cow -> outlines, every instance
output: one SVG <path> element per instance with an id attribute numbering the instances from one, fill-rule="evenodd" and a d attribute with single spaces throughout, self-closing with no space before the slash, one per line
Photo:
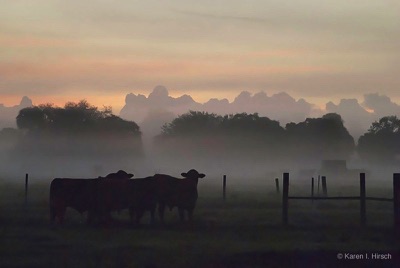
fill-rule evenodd
<path id="1" fill-rule="evenodd" d="M 109 179 L 101 177 L 96 179 L 79 179 L 57 178 L 52 181 L 50 187 L 50 213 L 51 221 L 55 222 L 57 218 L 61 224 L 63 222 L 65 213 L 67 207 L 71 207 L 81 213 L 88 211 L 87 223 L 91 223 L 96 219 L 102 222 L 111 220 L 111 211 L 119 211 L 123 209 L 129 209 L 132 223 L 135 216 L 135 223 L 138 224 L 145 211 L 150 211 L 151 215 L 151 221 L 154 222 L 154 214 L 157 203 L 154 177 L 149 177 L 141 179 Z"/>
<path id="2" fill-rule="evenodd" d="M 156 194 L 155 181 L 153 177 L 145 177 L 147 178 L 126 179 L 122 180 L 118 179 L 103 179 L 99 181 L 96 206 L 96 215 L 104 220 L 109 220 L 111 211 L 119 211 L 125 209 L 129 209 L 131 221 L 133 223 L 135 218 L 135 224 L 139 224 L 141 218 L 146 211 L 150 211 L 151 217 L 151 222 L 154 223 L 154 215 L 157 203 Z"/>
<path id="3" fill-rule="evenodd" d="M 81 179 L 59 178 L 55 178 L 50 185 L 50 198 L 49 202 L 50 208 L 50 218 L 53 223 L 58 219 L 59 223 L 62 224 L 63 222 L 66 210 L 67 207 L 71 207 L 81 213 L 88 211 L 90 211 L 90 217 L 92 216 L 96 206 L 97 190 L 99 179 Z"/>
<path id="4" fill-rule="evenodd" d="M 135 218 L 135 223 L 137 226 L 140 222 L 141 218 L 146 211 L 150 212 L 151 219 L 151 223 L 154 224 L 155 220 L 155 212 L 157 204 L 157 186 L 155 178 L 152 176 L 144 178 L 129 180 L 130 185 L 131 189 L 130 191 L 131 195 L 130 196 L 129 209 L 131 221 Z"/>
<path id="5" fill-rule="evenodd" d="M 162 174 L 158 174 L 154 175 L 157 185 L 158 211 L 161 223 L 165 222 L 164 221 L 164 214 L 165 206 L 168 206 L 172 211 L 172 208 L 177 207 L 179 212 L 180 221 L 183 222 L 185 218 L 184 212 L 187 211 L 188 219 L 191 223 L 193 217 L 193 213 L 198 197 L 197 186 L 199 178 L 204 178 L 205 174 L 199 173 L 195 169 L 191 169 L 186 173 L 180 173 L 185 178 L 176 178 L 168 175 Z"/>
<path id="6" fill-rule="evenodd" d="M 132 178 L 134 175 L 135 174 L 125 172 L 124 170 L 118 170 L 118 171 L 114 173 L 110 173 L 104 177 L 100 176 L 97 178 L 101 179 L 120 180 L 124 180 Z M 105 214 L 101 217 L 111 219 L 111 217 L 110 213 L 106 213 L 105 211 L 101 211 Z M 110 187 L 118 187 L 118 183 L 111 183 L 114 185 Z M 108 182 L 104 183 L 102 184 L 109 184 L 109 182 L 107 183 Z M 120 212 L 120 209 L 117 209 L 118 212 Z M 101 216 L 99 214 L 99 212 L 97 216 Z M 112 191 L 112 189 L 109 190 Z"/>

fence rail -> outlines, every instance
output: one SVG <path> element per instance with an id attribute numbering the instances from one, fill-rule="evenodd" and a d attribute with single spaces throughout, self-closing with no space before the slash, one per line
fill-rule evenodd
<path id="1" fill-rule="evenodd" d="M 303 200 L 301 199 L 312 200 L 359 200 L 362 198 L 359 196 L 346 196 L 328 197 L 315 197 L 297 196 L 289 196 L 288 199 L 298 199 Z M 384 201 L 393 202 L 393 198 L 387 198 L 369 197 L 365 197 L 366 200 L 379 201 Z"/>
<path id="2" fill-rule="evenodd" d="M 313 187 L 311 193 L 312 197 L 302 196 L 289 196 L 289 173 L 283 173 L 283 182 L 282 205 L 282 218 L 283 224 L 287 225 L 289 221 L 288 219 L 289 199 L 306 200 L 360 200 L 360 222 L 362 226 L 366 225 L 367 220 L 366 213 L 366 201 L 374 201 L 393 202 L 394 222 L 394 226 L 396 235 L 400 235 L 400 173 L 393 174 L 393 198 L 367 197 L 366 194 L 366 186 L 365 173 L 360 173 L 360 196 L 335 196 L 331 197 L 325 196 L 326 192 L 324 192 L 324 197 L 317 197 L 313 196 Z M 314 181 L 312 178 L 312 186 Z M 326 181 L 324 184 L 326 185 Z"/>

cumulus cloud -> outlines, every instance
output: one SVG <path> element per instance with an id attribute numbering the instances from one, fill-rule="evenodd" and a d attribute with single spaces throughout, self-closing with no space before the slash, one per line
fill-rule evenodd
<path id="1" fill-rule="evenodd" d="M 330 113 L 336 113 L 340 114 L 344 122 L 345 127 L 349 130 L 350 134 L 357 140 L 359 136 L 365 133 L 368 129 L 375 117 L 375 115 L 369 112 L 359 103 L 357 99 L 341 99 L 337 105 L 332 102 L 328 102 L 326 105 L 326 111 Z"/>
<path id="2" fill-rule="evenodd" d="M 10 127 L 16 128 L 16 118 L 20 110 L 24 108 L 32 106 L 32 100 L 24 95 L 19 104 L 11 107 L 6 107 L 4 104 L 0 103 L 0 129 Z"/>
<path id="3" fill-rule="evenodd" d="M 377 93 L 371 93 L 373 94 L 368 94 L 364 95 L 364 100 L 363 105 L 369 109 L 373 110 L 376 115 L 380 117 L 392 115 L 396 115 L 399 116 L 400 114 L 400 105 L 397 104 L 392 101 L 389 97 L 385 95 L 381 95 Z"/>
<path id="4" fill-rule="evenodd" d="M 173 114 L 176 116 L 188 112 L 189 110 L 204 111 L 222 115 L 242 112 L 251 113 L 257 113 L 261 116 L 265 116 L 271 119 L 280 121 L 282 125 L 291 122 L 299 122 L 309 117 L 316 108 L 313 104 L 309 103 L 303 99 L 296 100 L 288 94 L 283 92 L 269 96 L 264 92 L 260 92 L 253 94 L 247 91 L 241 92 L 231 103 L 226 99 L 219 99 L 213 98 L 203 104 L 196 102 L 190 95 L 184 95 L 176 98 L 169 96 L 168 90 L 163 86 L 157 86 L 147 97 L 140 94 L 136 95 L 132 93 L 127 95 L 125 104 L 120 113 L 121 117 L 129 120 L 133 120 L 140 123 L 150 114 L 154 115 L 154 111 L 158 111 L 162 110 Z"/>
<path id="5" fill-rule="evenodd" d="M 257 113 L 261 116 L 265 116 L 280 122 L 282 126 L 290 122 L 300 122 L 309 117 L 319 117 L 326 113 L 336 113 L 340 114 L 344 121 L 345 126 L 356 140 L 368 130 L 372 123 L 382 117 L 390 115 L 395 115 L 400 116 L 400 106 L 394 102 L 387 96 L 374 93 L 364 95 L 364 100 L 360 102 L 358 99 L 341 99 L 338 104 L 331 102 L 326 103 L 325 110 L 322 110 L 303 99 L 297 100 L 285 92 L 269 95 L 263 91 L 253 94 L 247 91 L 243 91 L 231 102 L 227 99 L 222 99 L 212 98 L 204 103 L 196 102 L 190 95 L 185 95 L 175 98 L 170 96 L 167 88 L 163 86 L 157 86 L 147 97 L 140 94 L 136 95 L 131 93 L 126 96 L 126 102 L 120 114 L 123 118 L 136 121 L 140 125 L 142 121 L 147 125 L 149 124 L 149 118 L 155 118 L 160 115 L 164 120 L 158 120 L 158 123 L 150 128 L 146 128 L 144 132 L 151 129 L 151 134 L 156 135 L 156 130 L 161 130 L 161 126 L 179 115 L 187 112 L 190 110 L 202 111 L 224 115 L 244 112 L 249 113 Z"/>
<path id="6" fill-rule="evenodd" d="M 357 99 L 341 99 L 337 105 L 332 102 L 328 102 L 326 105 L 326 111 L 340 114 L 344 120 L 344 124 L 352 136 L 357 139 L 367 131 L 373 122 L 383 117 L 393 115 L 400 116 L 400 106 L 391 100 L 390 97 L 376 93 L 364 94 L 364 100 L 361 104 Z"/>
<path id="7" fill-rule="evenodd" d="M 143 121 L 148 114 L 155 111 L 164 110 L 172 113 L 178 115 L 186 112 L 191 109 L 193 110 L 201 108 L 201 104 L 196 102 L 188 95 L 184 95 L 177 98 L 171 97 L 166 87 L 160 85 L 155 87 L 151 93 L 147 97 L 141 94 L 135 95 L 137 94 L 130 93 L 126 96 L 125 100 L 125 104 L 120 112 L 120 116 L 125 119 L 132 120 L 139 122 Z"/>

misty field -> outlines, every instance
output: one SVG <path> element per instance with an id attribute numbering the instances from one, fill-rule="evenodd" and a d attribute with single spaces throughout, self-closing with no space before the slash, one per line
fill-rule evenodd
<path id="1" fill-rule="evenodd" d="M 249 183 L 228 180 L 226 201 L 222 200 L 222 182 L 220 177 L 208 177 L 198 183 L 199 197 L 192 224 L 179 224 L 177 209 L 166 212 L 166 225 L 149 225 L 149 215 L 143 217 L 141 227 L 130 226 L 127 210 L 112 214 L 117 222 L 107 226 L 86 226 L 86 217 L 71 209 L 67 209 L 65 225 L 61 226 L 51 226 L 49 222 L 48 200 L 50 180 L 30 180 L 27 207 L 24 200 L 24 178 L 15 179 L 11 182 L 2 178 L 0 182 L 0 267 L 327 267 L 367 265 L 381 267 L 394 267 L 399 260 L 400 241 L 393 236 L 393 203 L 367 201 L 367 228 L 361 228 L 359 222 L 359 201 L 289 201 L 289 226 L 282 226 L 281 195 L 276 193 L 274 180 L 259 179 Z M 390 254 L 392 260 L 337 260 L 338 253 L 351 253 L 370 254 L 375 253 Z M 391 183 L 377 187 L 367 187 L 368 196 L 392 197 Z M 358 186 L 356 182 L 354 186 L 330 187 L 328 192 L 333 195 L 358 195 Z M 292 194 L 309 196 L 309 185 L 306 181 L 289 186 Z"/>

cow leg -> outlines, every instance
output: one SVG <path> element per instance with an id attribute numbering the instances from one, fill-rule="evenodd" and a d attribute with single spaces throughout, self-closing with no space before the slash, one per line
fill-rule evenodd
<path id="1" fill-rule="evenodd" d="M 187 210 L 188 212 L 188 218 L 189 222 L 192 222 L 193 220 L 193 209 L 189 209 Z"/>
<path id="2" fill-rule="evenodd" d="M 140 221 L 144 213 L 144 209 L 142 208 L 141 208 L 137 210 L 136 217 L 136 225 L 138 226 L 140 223 Z"/>
<path id="3" fill-rule="evenodd" d="M 95 216 L 95 212 L 91 211 L 88 211 L 87 214 L 87 220 L 86 222 L 88 225 L 93 224 L 96 214 Z"/>
<path id="4" fill-rule="evenodd" d="M 56 213 L 56 217 L 57 217 L 60 224 L 63 224 L 65 214 L 66 210 L 66 208 L 64 207 L 60 208 Z"/>
<path id="5" fill-rule="evenodd" d="M 184 213 L 184 209 L 182 208 L 178 208 L 180 220 L 182 224 L 184 221 L 184 216 L 185 218 Z"/>
<path id="6" fill-rule="evenodd" d="M 155 208 L 151 208 L 153 209 L 150 209 L 150 214 L 151 220 L 150 218 L 150 222 L 153 226 L 155 223 Z"/>
<path id="7" fill-rule="evenodd" d="M 129 207 L 130 220 L 132 224 L 133 223 L 135 214 L 135 209 L 133 207 Z"/>
<path id="8" fill-rule="evenodd" d="M 163 203 L 159 203 L 158 210 L 159 218 L 161 223 L 163 224 L 164 222 L 164 216 L 165 204 Z"/>
<path id="9" fill-rule="evenodd" d="M 114 220 L 111 215 L 111 211 L 104 211 L 106 212 L 102 213 L 102 220 L 104 224 L 112 224 Z"/>
<path id="10" fill-rule="evenodd" d="M 55 223 L 56 215 L 56 209 L 54 207 L 50 206 L 50 220 L 53 225 Z"/>

